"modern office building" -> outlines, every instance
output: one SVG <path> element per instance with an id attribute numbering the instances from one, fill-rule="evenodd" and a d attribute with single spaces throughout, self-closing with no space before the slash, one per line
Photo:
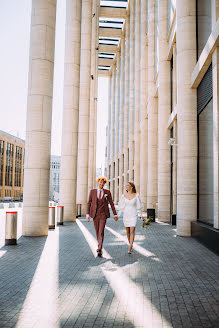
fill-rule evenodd
<path id="1" fill-rule="evenodd" d="M 55 200 L 56 202 L 59 198 L 60 186 L 60 171 L 61 157 L 59 156 L 51 155 L 50 164 L 50 183 L 49 196 L 50 200 Z"/>
<path id="2" fill-rule="evenodd" d="M 82 204 L 82 215 L 86 213 L 86 206 L 88 191 L 95 186 L 96 172 L 95 156 L 96 152 L 96 117 L 97 83 L 98 76 L 109 77 L 109 109 L 107 148 L 107 175 L 115 203 L 117 204 L 128 180 L 134 181 L 142 199 L 143 209 L 154 208 L 160 221 L 170 222 L 173 213 L 177 216 L 177 234 L 183 236 L 191 236 L 191 223 L 199 221 L 219 229 L 218 189 L 219 185 L 218 147 L 219 135 L 218 103 L 219 69 L 218 49 L 219 35 L 219 0 L 151 0 L 107 1 L 67 0 L 66 5 L 66 33 L 62 144 L 61 165 L 60 200 L 65 207 L 65 220 L 70 221 L 75 220 L 76 214 L 75 207 L 76 203 Z M 31 29 L 30 72 L 27 114 L 27 125 L 24 200 L 24 235 L 46 235 L 48 230 L 48 207 L 53 78 L 55 38 L 56 0 L 37 1 L 33 3 Z"/>
<path id="3" fill-rule="evenodd" d="M 0 131 L 0 198 L 2 201 L 7 200 L 23 200 L 23 172 L 24 152 L 25 142 L 21 139 L 3 131 Z"/>

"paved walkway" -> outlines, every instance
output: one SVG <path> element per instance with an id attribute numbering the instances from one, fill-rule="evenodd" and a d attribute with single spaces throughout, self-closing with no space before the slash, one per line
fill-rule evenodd
<path id="1" fill-rule="evenodd" d="M 44 237 L 33 238 L 21 237 L 17 246 L 9 246 L 0 248 L 0 327 L 40 328 L 101 327 L 177 327 L 219 327 L 219 257 L 193 239 L 176 237 L 174 229 L 170 225 L 159 223 L 153 223 L 145 232 L 140 226 L 140 221 L 137 228 L 135 248 L 132 255 L 127 254 L 128 247 L 126 243 L 125 232 L 122 221 L 114 222 L 111 218 L 108 222 L 104 243 L 105 249 L 103 258 L 96 258 L 96 244 L 92 222 L 88 223 L 83 219 L 75 223 L 68 223 L 54 231 L 50 231 L 48 238 Z"/>

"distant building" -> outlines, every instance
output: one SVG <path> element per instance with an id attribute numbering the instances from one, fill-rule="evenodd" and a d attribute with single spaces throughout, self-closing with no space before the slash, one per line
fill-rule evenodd
<path id="1" fill-rule="evenodd" d="M 49 196 L 50 200 L 57 200 L 59 199 L 60 183 L 60 170 L 61 156 L 59 156 L 51 155 L 50 164 L 50 189 Z"/>
<path id="2" fill-rule="evenodd" d="M 9 199 L 16 200 L 23 200 L 23 179 L 24 157 L 24 153 L 25 141 L 21 139 L 10 134 L 0 130 L 0 199 L 3 200 Z"/>
<path id="3" fill-rule="evenodd" d="M 96 168 L 96 178 L 97 178 L 101 176 L 102 176 L 102 168 Z"/>

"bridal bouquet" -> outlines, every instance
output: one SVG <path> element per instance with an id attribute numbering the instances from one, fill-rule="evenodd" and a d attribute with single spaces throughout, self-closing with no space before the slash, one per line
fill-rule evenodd
<path id="1" fill-rule="evenodd" d="M 142 217 L 142 222 L 143 220 L 142 227 L 145 231 L 147 228 L 150 224 L 150 223 L 153 219 L 153 217 L 145 218 L 147 217 Z"/>

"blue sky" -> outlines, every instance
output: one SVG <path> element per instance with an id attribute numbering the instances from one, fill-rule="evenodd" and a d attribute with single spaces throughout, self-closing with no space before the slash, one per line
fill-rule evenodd
<path id="1" fill-rule="evenodd" d="M 31 6 L 32 0 L 0 0 L 0 38 L 1 42 L 0 65 L 0 96 L 0 129 L 25 139 L 26 119 L 27 93 L 29 62 L 29 44 L 31 16 Z M 63 92 L 64 60 L 65 10 L 65 0 L 57 0 L 56 37 L 54 77 L 53 106 L 52 137 L 51 153 L 55 155 L 61 155 L 61 150 L 62 114 Z M 108 108 L 108 82 L 106 78 L 101 78 L 99 82 L 98 107 L 97 152 L 97 168 L 104 164 L 105 142 L 105 133 Z"/>

